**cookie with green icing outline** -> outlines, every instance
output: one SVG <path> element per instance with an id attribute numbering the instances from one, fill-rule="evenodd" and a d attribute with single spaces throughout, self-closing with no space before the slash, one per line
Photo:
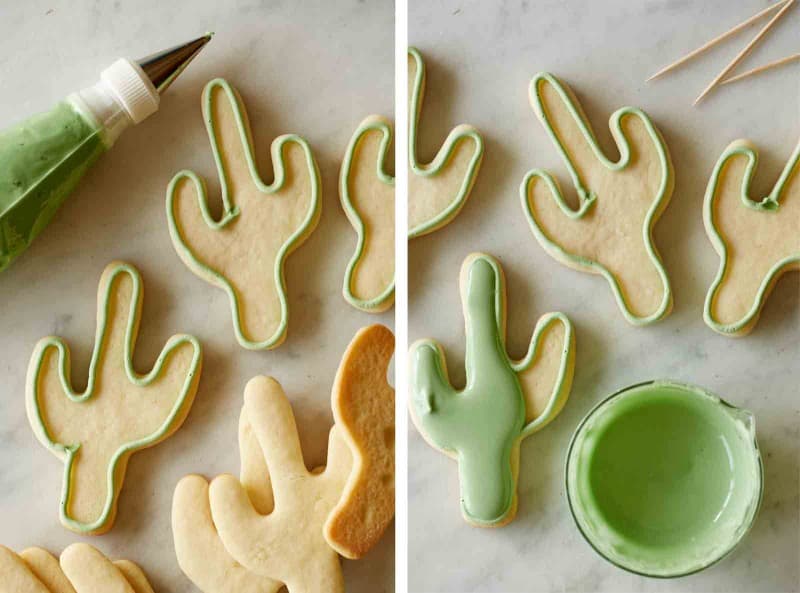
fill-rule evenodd
<path id="1" fill-rule="evenodd" d="M 425 63 L 419 51 L 413 47 L 408 49 L 409 115 L 408 147 L 409 153 L 408 198 L 408 238 L 418 237 L 435 231 L 447 224 L 457 215 L 465 203 L 477 176 L 483 154 L 483 139 L 476 129 L 469 125 L 459 125 L 452 130 L 433 160 L 429 164 L 420 163 L 417 154 L 417 143 L 426 77 Z"/>
<path id="2" fill-rule="evenodd" d="M 520 187 L 521 202 L 534 235 L 548 254 L 565 265 L 582 271 L 602 275 L 607 281 L 626 320 L 636 326 L 655 322 L 668 315 L 672 307 L 672 295 L 669 280 L 653 239 L 653 228 L 669 201 L 673 187 L 673 171 L 668 151 L 660 133 L 647 115 L 638 108 L 623 107 L 612 114 L 609 125 L 621 157 L 615 162 L 609 160 L 598 145 L 579 103 L 567 86 L 550 73 L 539 73 L 531 80 L 529 98 L 534 110 L 564 161 L 577 193 L 578 207 L 568 204 L 556 179 L 546 171 L 535 169 L 527 173 Z"/>
<path id="3" fill-rule="evenodd" d="M 371 115 L 363 120 L 354 133 L 348 146 L 340 173 L 340 199 L 344 210 L 351 224 L 357 232 L 357 244 L 355 252 L 347 265 L 343 286 L 343 294 L 348 303 L 363 311 L 376 313 L 384 311 L 391 307 L 394 301 L 394 178 L 385 171 L 387 155 L 392 138 L 391 123 L 379 115 Z"/>
<path id="4" fill-rule="evenodd" d="M 228 82 L 217 78 L 206 85 L 202 98 L 202 109 L 222 189 L 222 216 L 216 221 L 210 213 L 206 188 L 201 178 L 191 171 L 182 171 L 173 178 L 167 190 L 166 208 L 171 238 L 180 257 L 192 271 L 206 281 L 225 290 L 229 297 L 236 340 L 245 348 L 253 350 L 270 349 L 279 346 L 286 337 L 288 322 L 288 309 L 283 268 L 288 255 L 303 243 L 317 225 L 321 208 L 319 173 L 308 142 L 296 135 L 282 135 L 272 143 L 271 154 L 274 170 L 274 181 L 270 184 L 264 183 L 257 169 L 246 111 L 238 94 Z"/>
<path id="5" fill-rule="evenodd" d="M 69 347 L 58 337 L 45 337 L 36 345 L 28 370 L 26 404 L 28 417 L 36 437 L 65 464 L 59 516 L 65 527 L 82 534 L 101 534 L 112 527 L 129 457 L 138 450 L 157 444 L 171 435 L 182 424 L 193 402 L 201 372 L 201 346 L 193 335 L 175 335 L 169 339 L 150 372 L 144 375 L 137 373 L 132 362 L 142 306 L 142 282 L 138 271 L 129 264 L 113 261 L 104 270 L 98 287 L 96 339 L 89 368 L 87 388 L 81 394 L 72 388 Z"/>
<path id="6" fill-rule="evenodd" d="M 729 336 L 745 336 L 755 327 L 762 308 L 774 286 L 782 274 L 800 268 L 800 143 L 796 146 L 771 192 L 758 202 L 750 199 L 752 179 L 756 172 L 758 161 L 758 151 L 746 140 L 737 140 L 727 147 L 715 166 L 706 191 L 703 214 L 706 231 L 720 258 L 718 271 L 705 300 L 704 319 L 707 325 L 719 333 Z"/>
<path id="7" fill-rule="evenodd" d="M 85 543 L 74 543 L 66 548 L 58 559 L 42 548 L 29 548 L 18 554 L 0 545 L 0 590 L 17 593 L 94 593 L 110 591 L 121 593 L 154 593 L 144 573 L 136 564 L 127 560 L 110 560 L 97 549 Z"/>
<path id="8" fill-rule="evenodd" d="M 521 440 L 541 429 L 554 419 L 564 406 L 569 395 L 574 370 L 575 340 L 571 322 L 563 313 L 547 313 L 537 321 L 527 354 L 519 361 L 512 360 L 506 350 L 506 295 L 504 275 L 500 263 L 489 254 L 476 253 L 468 256 L 462 265 L 460 279 L 461 296 L 466 326 L 466 386 L 461 391 L 450 385 L 444 352 L 440 344 L 430 339 L 418 341 L 410 348 L 410 407 L 412 419 L 422 435 L 431 445 L 458 461 L 462 514 L 468 523 L 482 527 L 500 527 L 514 519 L 517 507 L 516 487 L 519 468 L 519 448 Z"/>

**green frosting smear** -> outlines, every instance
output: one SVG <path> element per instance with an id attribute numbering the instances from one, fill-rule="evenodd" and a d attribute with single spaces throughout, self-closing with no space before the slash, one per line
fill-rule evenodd
<path id="1" fill-rule="evenodd" d="M 761 497 L 762 475 L 760 458 L 755 441 L 753 417 L 749 412 L 731 406 L 698 388 L 666 382 L 637 385 L 606 400 L 591 413 L 577 431 L 568 457 L 567 482 L 570 505 L 580 529 L 595 549 L 612 562 L 629 570 L 653 576 L 676 576 L 701 570 L 727 554 L 742 538 L 754 520 Z"/>
<path id="2" fill-rule="evenodd" d="M 101 137 L 101 128 L 85 118 L 67 101 L 56 105 L 51 111 L 34 116 L 0 133 L 0 271 L 4 270 L 33 240 L 50 221 L 62 203 L 90 167 L 106 149 Z"/>

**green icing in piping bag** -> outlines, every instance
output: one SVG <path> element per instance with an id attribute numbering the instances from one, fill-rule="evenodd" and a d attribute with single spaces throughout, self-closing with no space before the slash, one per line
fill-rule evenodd
<path id="1" fill-rule="evenodd" d="M 111 147 L 124 129 L 143 120 L 158 109 L 160 95 L 211 38 L 211 33 L 199 38 L 135 62 L 121 58 L 102 72 L 100 79 L 95 85 L 72 94 L 49 111 L 32 117 L 0 132 L 0 271 L 5 270 L 32 242 L 50 221 L 60 206 L 75 188 L 82 177 L 103 153 Z"/>

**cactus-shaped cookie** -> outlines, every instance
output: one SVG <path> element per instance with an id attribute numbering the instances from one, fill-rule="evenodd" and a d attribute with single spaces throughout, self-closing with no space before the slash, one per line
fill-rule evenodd
<path id="1" fill-rule="evenodd" d="M 245 391 L 245 410 L 265 458 L 270 475 L 274 500 L 274 510 L 266 516 L 256 510 L 241 483 L 234 476 L 222 475 L 212 481 L 209 491 L 209 497 L 213 520 L 225 548 L 235 560 L 256 574 L 273 578 L 285 584 L 291 593 L 344 592 L 344 585 L 338 556 L 323 537 L 323 527 L 331 511 L 338 502 L 352 467 L 351 455 L 336 426 L 330 430 L 327 467 L 321 472 L 310 472 L 305 465 L 291 405 L 277 381 L 268 377 L 256 377 L 247 384 Z"/>
<path id="2" fill-rule="evenodd" d="M 394 389 L 389 385 L 387 375 L 394 348 L 394 336 L 388 328 L 377 324 L 359 330 L 344 353 L 332 390 L 332 407 L 335 423 L 353 455 L 353 467 L 337 506 L 332 510 L 324 528 L 326 540 L 340 554 L 351 559 L 360 558 L 376 544 L 393 518 L 395 505 L 394 473 L 395 403 Z"/>
<path id="3" fill-rule="evenodd" d="M 443 349 L 437 342 L 425 339 L 412 344 L 410 355 L 410 405 L 413 419 L 423 437 L 433 446 L 458 460 L 462 513 L 469 523 L 479 526 L 502 526 L 514 518 L 517 504 L 516 493 L 520 441 L 545 426 L 559 413 L 568 398 L 574 366 L 574 337 L 571 322 L 562 313 L 549 313 L 540 318 L 534 330 L 528 352 L 521 361 L 512 361 L 507 353 L 505 343 L 506 318 L 504 277 L 499 263 L 489 255 L 479 253 L 468 256 L 462 266 L 460 282 L 466 329 L 466 387 L 459 391 L 450 385 Z"/>
<path id="4" fill-rule="evenodd" d="M 467 199 L 478 173 L 483 153 L 483 140 L 477 130 L 471 126 L 462 124 L 454 128 L 447 137 L 434 159 L 428 164 L 419 163 L 417 152 L 418 133 L 426 80 L 425 64 L 419 51 L 414 48 L 408 48 L 409 111 L 409 130 L 408 139 L 409 161 L 408 188 L 408 218 L 409 238 L 421 236 L 434 231 L 450 222 L 460 211 Z"/>
<path id="5" fill-rule="evenodd" d="M 275 593 L 283 588 L 283 583 L 266 576 L 259 575 L 241 565 L 226 550 L 220 539 L 212 518 L 208 495 L 209 485 L 203 477 L 198 475 L 189 475 L 180 480 L 175 490 L 172 511 L 172 525 L 175 549 L 179 565 L 188 578 L 204 593 Z M 254 508 L 262 515 L 269 514 L 273 508 L 273 495 L 268 471 L 259 445 L 243 407 L 240 414 L 239 431 L 239 443 L 241 462 L 240 479 Z"/>
<path id="6" fill-rule="evenodd" d="M 235 336 L 241 346 L 250 349 L 267 349 L 277 347 L 287 335 L 288 311 L 283 270 L 285 260 L 292 251 L 304 242 L 318 222 L 321 204 L 317 167 L 307 142 L 296 135 L 282 135 L 272 143 L 271 155 L 274 169 L 274 182 L 266 185 L 258 173 L 246 112 L 236 91 L 225 80 L 217 79 L 207 84 L 203 93 L 203 114 L 217 167 L 222 191 L 222 215 L 218 221 L 211 216 L 205 184 L 194 172 L 182 171 L 173 178 L 167 190 L 166 208 L 171 237 L 179 256 L 193 272 L 208 282 L 225 290 L 230 300 Z"/>
<path id="7" fill-rule="evenodd" d="M 363 120 L 355 132 L 348 146 L 340 173 L 340 199 L 346 214 L 358 235 L 356 250 L 347 266 L 343 286 L 343 296 L 352 306 L 367 312 L 381 312 L 392 306 L 394 299 L 394 179 L 386 173 L 384 167 L 392 137 L 391 125 L 384 117 L 372 115 Z"/>
<path id="8" fill-rule="evenodd" d="M 564 161 L 577 192 L 578 204 L 576 210 L 567 203 L 557 181 L 548 172 L 537 169 L 527 173 L 520 187 L 522 204 L 537 240 L 551 256 L 568 266 L 605 277 L 626 320 L 635 325 L 652 323 L 666 316 L 671 311 L 672 299 L 669 281 L 652 237 L 653 227 L 669 201 L 673 187 L 672 167 L 666 145 L 649 117 L 639 109 L 624 106 L 610 117 L 610 127 L 621 157 L 614 163 L 603 154 L 578 103 L 567 86 L 550 74 L 540 72 L 530 83 L 530 100 L 533 108 Z"/>
<path id="9" fill-rule="evenodd" d="M 210 487 L 202 476 L 190 475 L 180 481 L 174 494 L 172 520 L 176 552 L 181 568 L 203 593 L 273 593 L 286 585 L 291 593 L 344 590 L 336 550 L 353 559 L 361 556 L 375 544 L 394 515 L 394 393 L 386 379 L 394 344 L 392 332 L 379 324 L 359 329 L 343 356 L 332 391 L 332 403 L 336 424 L 330 433 L 327 468 L 306 471 L 290 404 L 276 380 L 258 376 L 247 383 L 239 427 L 241 466 L 239 481 L 229 475 L 215 479 Z"/>
<path id="10" fill-rule="evenodd" d="M 29 548 L 18 554 L 0 545 L 0 593 L 97 593 L 101 592 L 126 593 L 154 593 L 142 570 L 135 564 L 127 560 L 111 561 L 98 550 L 88 544 L 76 543 L 66 548 L 58 560 L 43 548 Z"/>
<path id="11" fill-rule="evenodd" d="M 714 330 L 728 336 L 743 336 L 750 332 L 756 324 L 762 308 L 772 288 L 783 273 L 800 268 L 800 143 L 795 148 L 770 194 L 759 201 L 752 200 L 750 186 L 757 167 L 757 150 L 745 141 L 740 140 L 729 145 L 720 158 L 712 174 L 705 197 L 704 222 L 708 235 L 720 257 L 720 267 L 705 299 L 704 320 Z"/>
<path id="12" fill-rule="evenodd" d="M 60 510 L 61 521 L 68 528 L 79 533 L 100 534 L 112 527 L 129 456 L 138 450 L 154 445 L 170 436 L 183 422 L 193 401 L 199 380 L 201 365 L 201 348 L 194 336 L 176 335 L 170 338 L 149 373 L 142 375 L 135 371 L 132 361 L 142 305 L 142 282 L 138 271 L 128 264 L 113 261 L 103 270 L 98 289 L 96 338 L 85 391 L 79 394 L 72 387 L 69 347 L 57 337 L 44 338 L 37 344 L 30 362 L 27 381 L 27 413 L 37 438 L 65 464 Z"/>

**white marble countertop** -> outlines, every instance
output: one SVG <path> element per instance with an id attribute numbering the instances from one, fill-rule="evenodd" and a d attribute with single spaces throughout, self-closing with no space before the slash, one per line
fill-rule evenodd
<path id="1" fill-rule="evenodd" d="M 216 36 L 164 97 L 159 114 L 127 132 L 87 177 L 32 248 L 0 277 L 0 543 L 17 550 L 36 544 L 57 553 L 71 542 L 86 540 L 113 557 L 124 557 L 141 564 L 158 592 L 184 593 L 196 590 L 178 568 L 173 548 L 169 516 L 174 485 L 186 473 L 238 473 L 237 424 L 245 381 L 257 374 L 272 374 L 282 383 L 293 404 L 307 461 L 312 467 L 324 463 L 328 429 L 331 425 L 330 388 L 343 350 L 359 327 L 376 322 L 393 325 L 393 311 L 374 317 L 349 307 L 340 294 L 344 268 L 355 246 L 355 236 L 339 205 L 337 186 L 339 164 L 354 128 L 368 113 L 393 114 L 393 6 L 379 2 L 266 2 L 164 1 L 110 2 L 40 0 L 0 5 L 0 128 L 48 107 L 71 91 L 93 83 L 101 70 L 119 56 L 140 57 L 213 30 Z M 95 300 L 98 278 L 105 264 L 118 257 L 140 268 L 145 288 L 143 315 L 135 362 L 138 370 L 148 369 L 170 334 L 193 332 L 204 345 L 204 369 L 195 403 L 184 426 L 170 439 L 131 458 L 114 529 L 102 537 L 80 537 L 64 529 L 57 520 L 62 464 L 36 441 L 25 417 L 24 376 L 36 340 L 51 333 L 65 337 L 73 351 L 73 375 L 78 386 L 85 384 L 95 328 Z M 280 133 L 295 132 L 309 140 L 322 173 L 323 213 L 318 229 L 288 261 L 287 276 L 290 319 L 287 342 L 272 352 L 247 352 L 235 343 L 226 294 L 195 277 L 176 256 L 167 229 L 164 203 L 165 187 L 176 171 L 190 167 L 207 178 L 212 193 L 218 196 L 218 182 L 200 111 L 200 93 L 205 82 L 220 75 L 239 88 L 247 105 L 264 177 L 272 178 L 268 144 Z M 394 591 L 394 533 L 392 528 L 363 561 L 343 561 L 348 592 Z"/>
<path id="2" fill-rule="evenodd" d="M 502 2 L 410 0 L 409 37 L 428 60 L 427 97 L 423 112 L 422 157 L 431 157 L 452 125 L 471 122 L 486 138 L 485 158 L 472 195 L 459 217 L 444 230 L 412 242 L 409 250 L 410 310 L 409 340 L 433 336 L 444 343 L 453 380 L 463 382 L 463 322 L 456 284 L 462 259 L 471 251 L 486 251 L 499 257 L 507 274 L 510 351 L 517 358 L 524 352 L 537 316 L 553 309 L 567 313 L 577 328 L 577 367 L 570 401 L 554 423 L 521 444 L 518 516 L 510 526 L 496 530 L 471 529 L 460 517 L 456 463 L 429 447 L 411 426 L 409 438 L 409 586 L 411 591 L 461 592 L 564 591 L 654 592 L 658 591 L 783 592 L 800 590 L 800 432 L 798 274 L 787 275 L 777 285 L 753 334 L 739 341 L 717 335 L 702 322 L 702 302 L 719 263 L 703 228 L 701 206 L 708 175 L 726 144 L 739 137 L 751 138 L 761 149 L 761 162 L 754 187 L 759 194 L 771 188 L 798 138 L 798 64 L 718 91 L 696 109 L 691 102 L 762 25 L 750 29 L 673 75 L 650 85 L 643 82 L 652 72 L 768 5 L 767 0 L 686 2 L 681 0 L 578 2 L 509 1 Z M 755 413 L 764 463 L 766 489 L 760 515 L 751 533 L 730 557 L 700 574 L 675 580 L 654 580 L 631 575 L 605 562 L 583 541 L 568 511 L 563 486 L 563 465 L 567 444 L 578 422 L 604 395 L 638 381 L 662 377 L 700 384 Z M 617 107 L 634 104 L 649 113 L 665 137 L 676 168 L 676 185 L 670 205 L 656 227 L 656 239 L 674 286 L 675 308 L 667 319 L 646 329 L 633 328 L 624 321 L 603 278 L 566 269 L 548 256 L 534 239 L 519 206 L 518 187 L 524 174 L 533 167 L 550 168 L 573 194 L 564 166 L 528 104 L 528 81 L 539 70 L 549 70 L 568 82 L 581 100 L 604 148 L 615 155 L 606 121 Z M 799 51 L 800 7 L 795 7 L 742 66 L 748 68 Z"/>

